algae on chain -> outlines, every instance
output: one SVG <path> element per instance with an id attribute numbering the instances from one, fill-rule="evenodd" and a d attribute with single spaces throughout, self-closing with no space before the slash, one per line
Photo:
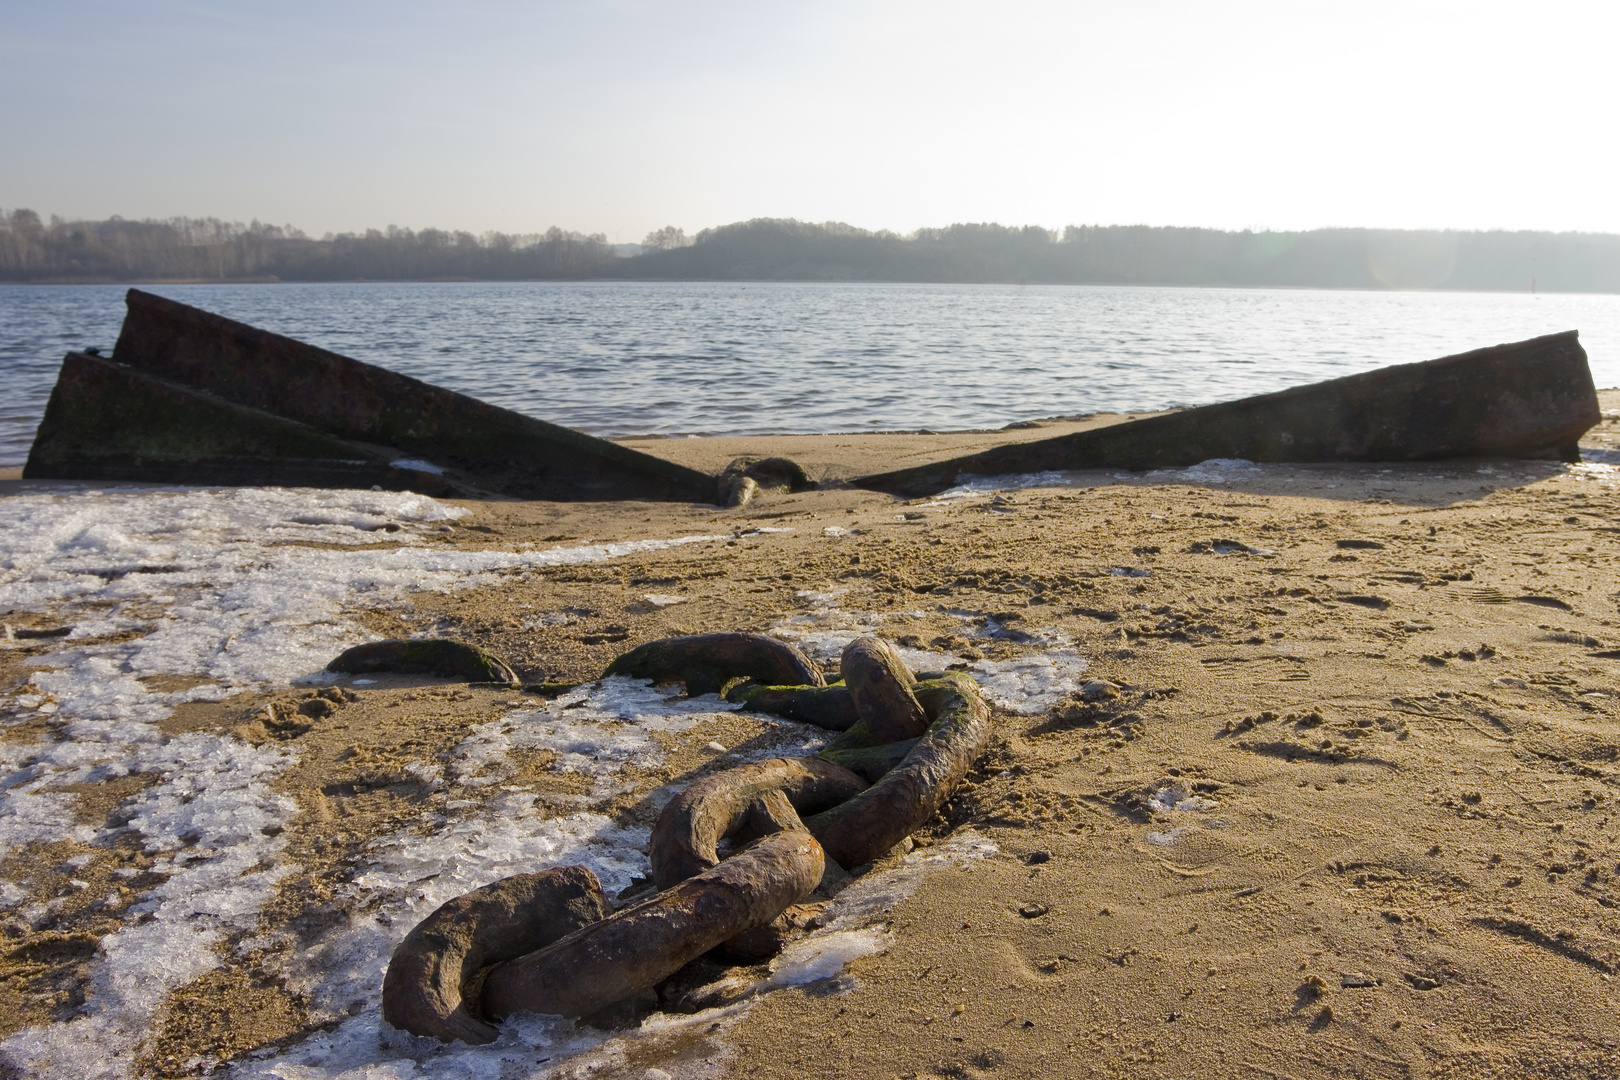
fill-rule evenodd
<path id="1" fill-rule="evenodd" d="M 854 699 L 846 685 L 841 680 L 826 687 L 806 686 L 767 686 L 754 682 L 744 681 L 727 688 L 724 697 L 729 702 L 742 704 L 745 711 L 765 713 L 835 731 L 846 731 L 859 721 Z"/>
<path id="2" fill-rule="evenodd" d="M 823 749 L 816 756 L 842 766 L 859 775 L 871 783 L 875 783 L 902 762 L 920 739 L 914 738 L 859 748 L 831 750 Z"/>
<path id="3" fill-rule="evenodd" d="M 959 782 L 983 748 L 990 734 L 990 711 L 972 678 L 954 673 L 917 689 L 919 698 L 934 719 L 925 734 L 907 751 L 902 760 L 869 788 L 841 804 L 807 819 L 805 823 L 833 860 L 846 867 L 861 865 L 878 856 L 926 823 Z M 854 739 L 849 731 L 835 743 L 853 742 L 871 738 L 864 730 Z"/>

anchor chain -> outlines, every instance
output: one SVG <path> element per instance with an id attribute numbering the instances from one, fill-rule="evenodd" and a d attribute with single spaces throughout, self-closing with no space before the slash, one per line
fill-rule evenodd
<path id="1" fill-rule="evenodd" d="M 483 1045 L 498 1037 L 495 1022 L 521 1011 L 583 1017 L 656 985 L 716 947 L 744 957 L 775 951 L 787 929 L 783 912 L 816 890 L 829 867 L 854 868 L 881 857 L 931 819 L 982 751 L 990 733 L 990 710 L 971 677 L 955 672 L 913 674 L 889 644 L 872 635 L 852 641 L 841 655 L 842 682 L 828 686 L 818 667 L 793 646 L 758 634 L 708 634 L 655 640 L 619 657 L 604 674 L 684 682 L 689 696 L 718 692 L 747 711 L 764 712 L 841 731 L 818 754 L 800 758 L 772 758 L 719 771 L 688 786 L 666 805 L 652 831 L 649 852 L 656 895 L 616 911 L 589 868 L 573 866 L 505 878 L 447 902 L 411 931 L 394 952 L 384 981 L 382 1007 L 387 1023 L 416 1035 Z M 726 838 L 739 849 L 723 859 L 717 849 Z"/>

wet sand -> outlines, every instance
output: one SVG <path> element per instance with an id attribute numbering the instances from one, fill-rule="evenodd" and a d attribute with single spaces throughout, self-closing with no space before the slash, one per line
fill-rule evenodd
<path id="1" fill-rule="evenodd" d="M 764 994 L 739 1019 L 634 1042 L 600 1074 L 837 1077 L 1121 1076 L 1593 1077 L 1620 1074 L 1620 587 L 1620 473 L 1537 461 L 1076 475 L 1071 486 L 907 502 L 843 487 L 763 497 L 741 510 L 666 504 L 463 503 L 471 513 L 431 542 L 471 550 L 725 533 L 730 539 L 510 575 L 496 588 L 416 595 L 412 607 L 361 613 L 378 635 L 430 630 L 470 639 L 509 659 L 527 681 L 585 681 L 634 644 L 669 634 L 768 628 L 818 605 L 881 616 L 881 633 L 906 646 L 995 659 L 1027 652 L 1045 631 L 1069 637 L 1117 695 L 1066 700 L 1034 716 L 999 711 L 991 751 L 918 842 L 926 849 L 976 830 L 999 853 L 934 871 L 886 915 L 887 951 L 849 963 L 839 980 Z M 435 797 L 405 766 L 448 756 L 475 726 L 502 714 L 513 692 L 393 676 L 296 725 L 266 722 L 265 703 L 299 704 L 309 692 L 290 689 L 177 707 L 165 732 L 217 731 L 298 754 L 275 785 L 301 807 L 286 856 L 292 863 L 252 942 L 238 943 L 217 969 L 169 996 L 141 1071 L 186 1076 L 272 1045 L 292 1046 L 331 1018 L 279 973 L 357 901 L 350 884 L 370 842 L 416 818 Z M 59 843 L 14 852 L 2 875 L 62 901 L 46 926 L 4 920 L 0 1032 L 71 1017 L 85 997 L 98 939 L 120 923 L 93 898 L 156 885 L 140 846 Z M 785 454 L 828 481 L 1057 431 L 633 441 L 638 448 L 711 470 L 742 452 Z M 649 821 L 648 791 L 702 776 L 766 731 L 761 718 L 727 714 L 670 737 L 657 769 L 629 767 L 611 810 L 629 825 Z M 549 769 L 544 752 L 515 758 L 508 783 L 577 796 L 581 780 Z M 99 824 L 147 780 L 134 776 L 78 791 L 80 819 Z M 20 641 L 0 655 L 0 677 L 11 686 L 51 644 Z M 1584 444 L 1612 451 L 1620 425 L 1606 420 Z M 47 625 L 51 614 L 12 612 L 13 626 Z M 562 611 L 569 620 L 539 626 L 524 613 Z M 49 733 L 37 724 L 5 732 L 10 741 Z M 974 637 L 986 617 L 1010 633 Z"/>

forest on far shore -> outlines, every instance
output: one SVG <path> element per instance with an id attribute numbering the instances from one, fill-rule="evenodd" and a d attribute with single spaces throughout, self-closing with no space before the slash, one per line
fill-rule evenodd
<path id="1" fill-rule="evenodd" d="M 1091 284 L 1581 292 L 1620 292 L 1620 236 L 1611 234 L 1490 231 L 1426 231 L 1341 228 L 1286 232 L 1138 226 L 1009 227 L 996 224 L 957 224 L 902 234 L 840 224 L 763 218 L 703 230 L 691 238 L 674 226 L 654 231 L 639 245 L 610 245 L 605 236 L 552 229 L 534 235 L 397 228 L 312 237 L 293 227 L 202 219 L 77 221 L 20 210 L 0 213 L 0 281 L 18 283 L 110 283 L 171 281 L 631 280 L 752 280 Z"/>

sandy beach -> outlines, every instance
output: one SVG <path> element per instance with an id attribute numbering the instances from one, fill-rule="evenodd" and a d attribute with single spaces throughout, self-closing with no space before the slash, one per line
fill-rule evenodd
<path id="1" fill-rule="evenodd" d="M 184 622 L 155 591 L 91 636 L 29 636 L 113 615 L 99 593 L 11 606 L 0 664 L 6 761 L 48 805 L 0 866 L 0 1046 L 15 1075 L 56 1075 L 99 1045 L 101 1075 L 995 1077 L 1598 1077 L 1620 1075 L 1620 583 L 1620 466 L 1517 461 L 1311 466 L 1213 464 L 1164 473 L 1081 473 L 909 502 L 840 485 L 848 477 L 1125 417 L 1094 417 L 1003 432 L 629 440 L 637 448 L 713 472 L 741 453 L 793 457 L 826 486 L 726 510 L 688 504 L 465 502 L 453 518 L 418 509 L 351 539 L 284 539 L 276 550 L 358 564 L 406 549 L 441 577 L 407 593 L 355 584 L 320 617 L 286 670 L 315 671 L 320 642 L 427 633 L 465 638 L 507 659 L 527 683 L 589 683 L 619 653 L 660 636 L 727 630 L 772 632 L 825 661 L 860 631 L 976 674 L 997 702 L 992 747 L 914 848 L 862 870 L 813 951 L 775 968 L 731 969 L 703 960 L 607 1030 L 526 1026 L 488 1050 L 443 1052 L 378 1031 L 375 977 L 391 943 L 442 899 L 583 844 L 630 883 L 636 844 L 668 795 L 715 769 L 815 740 L 811 728 L 645 695 L 639 727 L 603 689 L 555 699 L 403 675 L 293 685 L 220 674 L 229 639 L 203 670 L 134 670 L 153 703 L 128 745 L 177 748 L 254 773 L 253 844 L 155 824 L 160 789 L 191 764 L 111 768 L 89 753 L 45 784 L 33 762 L 74 740 L 72 692 L 47 687 L 64 651 L 136 647 L 135 618 Z M 232 851 L 259 892 L 238 910 L 207 911 L 206 954 L 136 1003 L 110 939 L 169 920 L 183 878 Z M 1605 391 L 1589 450 L 1620 452 L 1620 391 Z M 78 497 L 2 478 L 0 505 Z M 560 829 L 551 856 L 526 844 Z M 591 818 L 589 839 L 558 824 Z M 129 961 L 162 968 L 161 949 Z"/>

